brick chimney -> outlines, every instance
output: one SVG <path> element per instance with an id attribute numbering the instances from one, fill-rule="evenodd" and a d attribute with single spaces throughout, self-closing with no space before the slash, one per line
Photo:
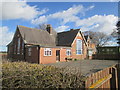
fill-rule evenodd
<path id="1" fill-rule="evenodd" d="M 73 31 L 75 29 L 70 29 L 70 31 Z"/>
<path id="2" fill-rule="evenodd" d="M 50 35 L 51 33 L 52 35 L 52 26 L 49 24 L 48 23 L 46 29 Z"/>

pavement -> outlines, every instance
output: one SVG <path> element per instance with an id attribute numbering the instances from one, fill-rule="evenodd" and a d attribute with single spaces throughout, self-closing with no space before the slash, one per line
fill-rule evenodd
<path id="1" fill-rule="evenodd" d="M 65 68 L 64 71 L 67 72 L 76 73 L 80 73 L 85 76 L 90 75 L 92 73 L 94 73 L 108 67 L 110 67 L 118 63 L 118 61 L 116 60 L 77 60 L 79 61 L 75 61 L 63 62 L 58 62 L 50 64 L 44 64 L 47 65 L 54 66 L 60 68 Z"/>

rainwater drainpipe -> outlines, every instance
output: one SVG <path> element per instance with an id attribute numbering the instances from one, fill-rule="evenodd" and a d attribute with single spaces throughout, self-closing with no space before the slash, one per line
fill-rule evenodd
<path id="1" fill-rule="evenodd" d="M 114 65 L 114 67 L 112 67 L 115 71 L 114 75 L 115 73 L 115 79 L 116 85 L 116 89 L 118 89 L 118 78 L 117 69 Z"/>

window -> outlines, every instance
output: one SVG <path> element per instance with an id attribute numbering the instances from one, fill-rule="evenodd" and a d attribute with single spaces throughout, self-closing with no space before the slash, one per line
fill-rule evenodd
<path id="1" fill-rule="evenodd" d="M 28 48 L 28 56 L 31 56 L 32 48 Z"/>
<path id="2" fill-rule="evenodd" d="M 14 46 L 14 54 L 16 54 L 16 43 Z"/>
<path id="3" fill-rule="evenodd" d="M 71 50 L 70 49 L 66 49 L 66 55 L 69 56 L 71 55 Z"/>
<path id="4" fill-rule="evenodd" d="M 82 40 L 78 39 L 76 41 L 76 54 L 79 54 L 77 55 L 82 54 Z"/>
<path id="5" fill-rule="evenodd" d="M 52 52 L 50 48 L 44 48 L 44 56 L 51 56 L 52 54 Z"/>
<path id="6" fill-rule="evenodd" d="M 18 41 L 17 52 L 17 54 L 20 54 L 20 38 L 19 36 Z"/>
<path id="7" fill-rule="evenodd" d="M 22 56 L 24 52 L 24 42 L 22 42 Z"/>

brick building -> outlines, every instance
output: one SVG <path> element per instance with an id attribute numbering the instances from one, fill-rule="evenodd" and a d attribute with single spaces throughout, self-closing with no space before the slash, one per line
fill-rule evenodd
<path id="1" fill-rule="evenodd" d="M 7 46 L 8 48 L 8 58 L 11 59 L 20 60 L 29 62 L 34 63 L 45 64 L 49 63 L 53 63 L 61 61 L 65 61 L 69 59 L 69 58 L 76 59 L 83 59 L 92 58 L 92 55 L 95 51 L 95 46 L 94 44 L 90 42 L 90 37 L 89 39 L 88 35 L 86 39 L 85 37 L 80 30 L 81 29 L 72 29 L 69 31 L 57 33 L 52 29 L 51 25 L 47 25 L 47 26 L 46 30 L 42 30 L 38 29 L 30 28 L 22 26 L 17 26 L 16 31 L 12 40 Z"/>

